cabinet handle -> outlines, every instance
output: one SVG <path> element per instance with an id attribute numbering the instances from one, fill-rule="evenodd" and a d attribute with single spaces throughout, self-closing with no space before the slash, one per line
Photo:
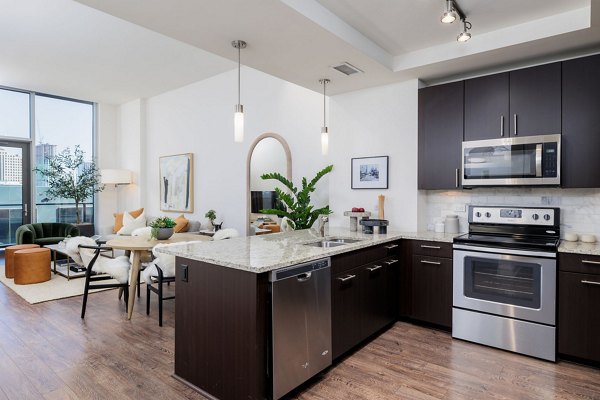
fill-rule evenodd
<path id="1" fill-rule="evenodd" d="M 400 260 L 393 259 L 391 260 L 387 261 L 383 261 L 388 265 L 391 265 L 396 263 Z"/>
<path id="2" fill-rule="evenodd" d="M 348 276 L 337 278 L 337 279 L 342 282 L 346 282 L 351 280 L 357 277 L 355 276 L 357 275 L 346 275 Z"/>
<path id="3" fill-rule="evenodd" d="M 502 115 L 500 121 L 500 136 L 503 137 L 504 135 L 504 115 Z"/>
<path id="4" fill-rule="evenodd" d="M 517 124 L 517 115 L 515 112 L 514 117 L 514 135 L 516 136 L 518 135 Z"/>
<path id="5" fill-rule="evenodd" d="M 441 247 L 440 246 L 424 245 L 419 246 L 422 248 L 435 249 L 441 249 Z"/>
<path id="6" fill-rule="evenodd" d="M 393 245 L 385 246 L 385 248 L 389 249 L 393 249 L 398 247 L 398 245 L 396 244 L 391 244 Z"/>
<path id="7" fill-rule="evenodd" d="M 184 264 L 181 264 L 182 270 L 182 274 L 181 281 L 184 282 L 188 282 L 188 266 Z"/>
<path id="8" fill-rule="evenodd" d="M 382 268 L 384 268 L 380 265 L 376 265 L 372 267 L 368 267 L 366 268 L 369 272 L 373 272 L 378 270 Z"/>
<path id="9" fill-rule="evenodd" d="M 581 283 L 585 284 L 596 285 L 600 286 L 600 282 L 590 281 L 585 280 L 581 280 Z"/>
<path id="10" fill-rule="evenodd" d="M 459 188 L 459 173 L 460 169 L 457 168 L 455 171 L 455 187 L 458 188 Z"/>
<path id="11" fill-rule="evenodd" d="M 440 265 L 441 265 L 441 262 L 430 261 L 426 260 L 421 260 L 421 263 L 425 264 Z"/>
<path id="12" fill-rule="evenodd" d="M 580 261 L 585 264 L 587 264 L 600 265 L 600 262 L 597 261 L 585 260 Z"/>

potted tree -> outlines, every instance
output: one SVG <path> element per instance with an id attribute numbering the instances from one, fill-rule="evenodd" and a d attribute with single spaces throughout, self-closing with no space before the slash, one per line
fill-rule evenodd
<path id="1" fill-rule="evenodd" d="M 94 234 L 93 224 L 89 227 L 83 226 L 81 217 L 80 204 L 91 197 L 96 193 L 101 191 L 105 188 L 100 182 L 100 174 L 98 169 L 93 161 L 87 162 L 84 159 L 84 153 L 79 146 L 75 146 L 73 153 L 70 148 L 67 148 L 55 156 L 49 159 L 46 167 L 38 167 L 33 170 L 48 180 L 48 188 L 45 193 L 46 198 L 50 200 L 55 199 L 71 199 L 74 201 L 76 216 L 76 224 L 80 226 L 80 231 L 89 233 Z"/>

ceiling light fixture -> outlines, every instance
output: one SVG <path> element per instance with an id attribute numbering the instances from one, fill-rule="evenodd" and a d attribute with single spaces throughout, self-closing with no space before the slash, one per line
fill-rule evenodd
<path id="1" fill-rule="evenodd" d="M 463 30 L 457 37 L 457 41 L 461 42 L 465 42 L 471 39 L 471 35 L 468 31 L 470 30 L 472 26 L 470 22 L 469 22 L 465 19 L 460 20 L 463 24 Z"/>
<path id="2" fill-rule="evenodd" d="M 244 117 L 243 106 L 240 100 L 241 85 L 240 81 L 241 67 L 241 49 L 247 48 L 247 43 L 242 40 L 236 40 L 232 42 L 232 46 L 238 50 L 238 103 L 235 107 L 234 120 L 234 141 L 239 143 L 243 142 L 244 132 Z"/>
<path id="3" fill-rule="evenodd" d="M 323 126 L 321 129 L 321 145 L 322 155 L 328 155 L 329 139 L 328 128 L 326 122 L 326 84 L 330 83 L 329 79 L 324 78 L 319 80 L 319 83 L 323 85 Z"/>
<path id="4" fill-rule="evenodd" d="M 453 23 L 456 19 L 457 16 L 456 13 L 453 0 L 446 0 L 446 8 L 441 18 L 441 22 L 446 24 Z"/>

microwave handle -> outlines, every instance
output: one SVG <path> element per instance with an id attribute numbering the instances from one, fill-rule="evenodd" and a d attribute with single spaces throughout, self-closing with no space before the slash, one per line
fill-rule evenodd
<path id="1" fill-rule="evenodd" d="M 543 144 L 539 143 L 540 144 L 536 144 L 535 155 L 536 173 L 536 177 L 542 177 L 542 154 Z"/>

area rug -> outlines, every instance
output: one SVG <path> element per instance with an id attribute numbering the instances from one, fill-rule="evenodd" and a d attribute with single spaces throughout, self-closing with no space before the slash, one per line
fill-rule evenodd
<path id="1" fill-rule="evenodd" d="M 57 274 L 51 273 L 51 280 L 43 283 L 24 285 L 15 285 L 13 279 L 5 278 L 4 265 L 0 265 L 0 281 L 29 303 L 33 304 L 60 299 L 82 295 L 84 291 L 84 287 L 85 279 L 82 278 L 69 280 Z M 105 290 L 112 290 L 110 289 L 101 289 L 91 290 L 90 293 Z M 111 280 L 106 280 L 107 283 L 114 282 Z"/>

